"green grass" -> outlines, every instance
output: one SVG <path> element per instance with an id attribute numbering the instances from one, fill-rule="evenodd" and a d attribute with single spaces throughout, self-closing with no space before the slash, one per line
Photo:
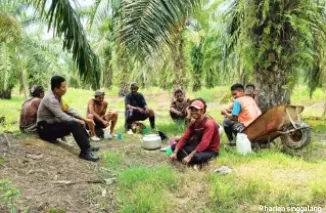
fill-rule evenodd
<path id="1" fill-rule="evenodd" d="M 123 163 L 123 157 L 121 153 L 117 152 L 105 152 L 101 157 L 102 160 L 108 168 L 109 167 L 115 169 L 122 165 Z"/>
<path id="2" fill-rule="evenodd" d="M 326 174 L 326 162 L 322 161 L 317 163 L 307 162 L 297 157 L 293 157 L 277 152 L 266 151 L 256 154 L 252 154 L 244 157 L 239 155 L 234 152 L 228 152 L 223 154 L 216 162 L 217 165 L 226 165 L 236 170 L 231 175 L 223 176 L 213 174 L 208 177 L 210 188 L 210 197 L 215 206 L 214 208 L 216 212 L 260 212 L 257 207 L 260 205 L 269 206 L 307 206 L 305 205 L 315 206 L 326 205 L 325 201 L 326 193 L 326 183 L 323 178 Z"/>
<path id="3" fill-rule="evenodd" d="M 167 196 L 169 191 L 177 190 L 178 184 L 177 177 L 175 173 L 170 167 L 166 166 L 155 167 L 157 168 L 135 167 L 129 168 L 122 172 L 118 176 L 118 184 L 120 209 L 119 212 L 124 213 L 144 213 L 151 212 L 156 213 L 166 212 L 171 206 Z"/>
<path id="4" fill-rule="evenodd" d="M 221 212 L 226 213 L 259 212 L 258 205 L 275 206 L 300 206 L 305 205 L 326 207 L 326 147 L 325 139 L 326 123 L 324 119 L 315 118 L 322 113 L 322 108 L 311 107 L 305 110 L 303 115 L 307 123 L 312 126 L 314 133 L 311 144 L 302 150 L 288 152 L 287 154 L 281 152 L 277 147 L 244 156 L 237 154 L 235 149 L 224 149 L 226 139 L 223 134 L 220 156 L 201 172 L 195 172 L 190 169 L 186 169 L 179 172 L 170 165 L 163 163 L 153 165 L 150 158 L 162 157 L 163 153 L 153 154 L 140 148 L 139 140 L 135 137 L 124 134 L 124 140 L 111 143 L 125 143 L 119 147 L 108 150 L 101 154 L 101 159 L 103 166 L 115 172 L 117 176 L 117 184 L 113 186 L 116 193 L 117 212 L 174 212 L 175 208 L 183 212 Z M 156 121 L 158 129 L 164 132 L 170 137 L 183 134 L 184 126 L 173 123 L 168 112 L 172 95 L 171 91 L 163 91 L 159 88 L 148 88 L 140 91 L 145 95 L 149 107 L 153 108 L 157 116 Z M 221 124 L 223 118 L 220 114 L 220 101 L 228 102 L 228 87 L 218 87 L 210 89 L 203 89 L 195 93 L 187 92 L 189 98 L 202 97 L 209 103 L 207 113 Z M 87 102 L 92 96 L 94 92 L 70 88 L 64 98 L 67 102 L 81 114 L 85 115 Z M 323 91 L 318 89 L 310 99 L 307 87 L 297 87 L 291 98 L 293 104 L 303 104 L 308 105 L 317 104 L 325 100 Z M 116 96 L 119 89 L 113 86 L 112 90 L 106 90 L 106 99 L 109 103 L 109 108 L 113 110 L 120 110 L 116 133 L 124 132 L 123 126 L 124 122 L 124 99 Z M 0 115 L 6 115 L 8 122 L 17 120 L 23 99 L 15 90 L 13 100 L 8 101 L 0 100 Z M 215 174 L 211 171 L 223 165 L 228 166 L 234 169 L 234 173 L 224 176 Z M 9 125 L 5 128 L 18 129 L 18 125 Z M 149 127 L 148 119 L 144 124 Z M 113 175 L 109 172 L 102 175 Z M 132 152 L 128 156 L 127 151 Z"/>

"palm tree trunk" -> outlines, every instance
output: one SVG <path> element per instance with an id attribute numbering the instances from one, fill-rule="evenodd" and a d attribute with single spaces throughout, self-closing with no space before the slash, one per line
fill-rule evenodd
<path id="1" fill-rule="evenodd" d="M 113 84 L 112 80 L 113 76 L 113 69 L 111 64 L 108 64 L 106 69 L 104 73 L 104 83 L 105 87 L 107 87 L 108 89 L 112 89 L 111 88 Z"/>
<path id="2" fill-rule="evenodd" d="M 261 67 L 256 69 L 256 79 L 257 85 L 259 89 L 259 105 L 262 111 L 263 112 L 267 111 L 271 107 L 283 104 L 290 104 L 290 91 L 284 88 L 287 82 L 287 72 L 283 69 L 277 64 L 274 64 L 273 66 L 267 69 Z"/>
<path id="3" fill-rule="evenodd" d="M 25 101 L 28 97 L 29 93 L 29 89 L 27 81 L 27 70 L 22 68 L 21 71 L 21 85 L 23 92 Z"/>
<path id="4" fill-rule="evenodd" d="M 130 74 L 128 70 L 128 59 L 127 55 L 119 54 L 120 55 L 119 58 L 120 59 L 119 62 L 120 70 L 119 87 L 119 91 L 118 95 L 122 97 L 126 95 L 128 93 L 129 89 L 128 85 L 129 83 L 129 76 Z"/>
<path id="5" fill-rule="evenodd" d="M 186 73 L 185 66 L 184 46 L 184 40 L 182 32 L 182 31 L 175 35 L 175 36 L 173 44 L 171 47 L 172 55 L 174 62 L 174 75 L 173 86 L 174 88 L 178 88 L 185 89 L 186 85 L 185 78 Z"/>

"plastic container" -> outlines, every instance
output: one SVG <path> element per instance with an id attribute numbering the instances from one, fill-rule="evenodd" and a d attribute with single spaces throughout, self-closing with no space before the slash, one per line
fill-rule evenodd
<path id="1" fill-rule="evenodd" d="M 169 148 L 165 150 L 165 154 L 168 156 L 170 156 L 173 152 L 170 146 Z"/>
<path id="2" fill-rule="evenodd" d="M 119 133 L 118 135 L 117 133 L 117 138 L 118 140 L 122 140 L 123 138 L 121 133 Z"/>
<path id="3" fill-rule="evenodd" d="M 245 155 L 251 152 L 252 152 L 251 145 L 251 143 L 248 138 L 246 134 L 240 133 L 238 133 L 237 136 L 236 142 L 236 146 L 237 152 L 243 155 Z"/>
<path id="4" fill-rule="evenodd" d="M 146 128 L 144 129 L 143 130 L 143 134 L 148 134 L 148 129 Z"/>

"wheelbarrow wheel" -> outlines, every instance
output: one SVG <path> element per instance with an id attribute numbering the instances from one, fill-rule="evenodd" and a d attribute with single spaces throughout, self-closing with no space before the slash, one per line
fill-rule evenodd
<path id="1" fill-rule="evenodd" d="M 295 124 L 297 128 L 302 128 L 288 134 L 284 135 L 281 136 L 281 137 L 283 144 L 292 149 L 300 149 L 306 146 L 310 141 L 310 128 L 307 124 L 302 121 L 296 121 Z M 284 125 L 283 130 L 284 131 L 286 131 L 294 129 L 294 128 L 291 122 L 288 124 Z"/>

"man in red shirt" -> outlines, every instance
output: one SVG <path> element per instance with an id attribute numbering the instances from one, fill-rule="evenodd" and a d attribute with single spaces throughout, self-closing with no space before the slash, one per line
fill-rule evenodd
<path id="1" fill-rule="evenodd" d="M 205 115 L 206 109 L 206 104 L 204 100 L 200 99 L 194 99 L 190 105 L 191 115 L 194 121 L 188 127 L 186 131 L 178 143 L 172 147 L 173 152 L 170 157 L 171 161 L 176 159 L 180 160 L 185 164 L 200 164 L 204 163 L 213 158 L 218 156 L 219 152 L 220 139 L 219 134 L 219 127 L 217 123 L 211 118 Z"/>

